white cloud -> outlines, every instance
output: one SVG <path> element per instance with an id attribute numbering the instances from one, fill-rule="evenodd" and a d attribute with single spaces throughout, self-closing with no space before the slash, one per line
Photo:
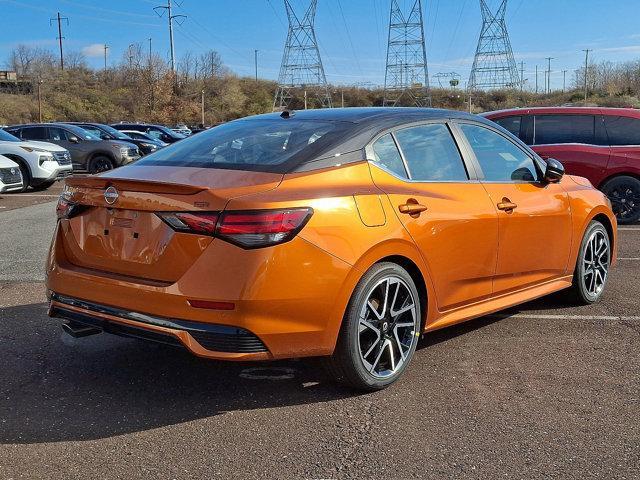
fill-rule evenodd
<path id="1" fill-rule="evenodd" d="M 104 55 L 104 45 L 102 44 L 92 44 L 82 48 L 81 53 L 87 57 L 100 57 Z"/>

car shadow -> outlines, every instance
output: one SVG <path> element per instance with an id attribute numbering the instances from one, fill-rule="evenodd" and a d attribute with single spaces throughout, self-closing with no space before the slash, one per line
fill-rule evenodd
<path id="1" fill-rule="evenodd" d="M 175 424 L 236 410 L 245 410 L 332 401 L 360 394 L 325 381 L 315 360 L 241 364 L 200 359 L 179 348 L 102 334 L 76 340 L 61 332 L 59 321 L 46 317 L 46 304 L 34 304 L 0 309 L 0 443 L 33 443 L 96 439 Z"/>

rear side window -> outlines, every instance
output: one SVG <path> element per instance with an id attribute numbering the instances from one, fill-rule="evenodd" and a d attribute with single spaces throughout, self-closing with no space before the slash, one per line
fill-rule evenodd
<path id="1" fill-rule="evenodd" d="M 462 158 L 447 126 L 443 124 L 433 124 L 408 128 L 397 131 L 395 135 L 406 160 L 411 179 L 418 181 L 467 181 L 468 177 Z"/>
<path id="2" fill-rule="evenodd" d="M 604 119 L 610 145 L 640 145 L 640 119 L 618 116 L 605 116 Z"/>
<path id="3" fill-rule="evenodd" d="M 510 132 L 517 137 L 520 137 L 520 132 L 522 120 L 522 116 L 513 116 L 509 117 L 495 119 L 494 122 L 501 126 Z"/>
<path id="4" fill-rule="evenodd" d="M 461 124 L 460 127 L 472 148 L 484 175 L 485 180 L 491 182 L 534 182 L 537 178 L 537 171 L 533 159 L 511 141 L 499 134 L 487 128 L 469 124 Z"/>
<path id="5" fill-rule="evenodd" d="M 22 134 L 21 138 L 31 140 L 46 140 L 46 131 L 44 127 L 30 127 L 22 129 Z"/>
<path id="6" fill-rule="evenodd" d="M 373 145 L 373 150 L 375 158 L 375 162 L 379 164 L 395 174 L 403 178 L 407 178 L 407 174 L 402 159 L 391 134 L 386 134 L 376 141 Z"/>
<path id="7" fill-rule="evenodd" d="M 575 143 L 588 144 L 596 144 L 595 133 L 595 116 L 591 115 L 536 115 L 534 127 L 534 145 Z"/>
<path id="8" fill-rule="evenodd" d="M 287 171 L 290 164 L 306 153 L 317 155 L 321 153 L 322 148 L 340 128 L 339 122 L 330 122 L 309 120 L 279 119 L 244 120 L 227 123 L 175 143 L 138 161 L 135 165 L 149 165 L 239 169 L 246 170 L 281 172 Z"/>

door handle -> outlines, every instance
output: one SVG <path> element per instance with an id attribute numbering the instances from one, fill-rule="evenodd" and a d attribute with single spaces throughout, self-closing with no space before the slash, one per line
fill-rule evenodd
<path id="1" fill-rule="evenodd" d="M 412 203 L 410 200 L 405 204 L 398 205 L 399 212 L 404 214 L 408 214 L 413 217 L 419 216 L 420 214 L 428 209 L 425 205 L 421 205 L 414 200 Z"/>
<path id="2" fill-rule="evenodd" d="M 508 213 L 510 213 L 515 209 L 517 208 L 517 204 L 514 203 L 510 201 L 507 197 L 503 197 L 502 201 L 501 202 L 497 204 L 497 208 Z"/>

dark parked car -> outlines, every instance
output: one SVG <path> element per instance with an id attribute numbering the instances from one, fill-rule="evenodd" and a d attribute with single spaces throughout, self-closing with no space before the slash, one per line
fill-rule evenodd
<path id="1" fill-rule="evenodd" d="M 141 123 L 118 123 L 111 126 L 118 130 L 134 130 L 146 133 L 152 137 L 169 144 L 174 143 L 187 137 L 184 136 L 175 132 L 169 128 L 162 125 L 147 124 Z"/>
<path id="2" fill-rule="evenodd" d="M 135 144 L 142 155 L 150 154 L 158 150 L 162 145 L 152 139 L 141 139 L 133 137 L 124 132 L 115 129 L 109 125 L 97 123 L 77 122 L 65 122 L 65 123 L 78 126 L 91 133 L 99 137 L 103 140 L 119 140 Z"/>
<path id="3" fill-rule="evenodd" d="M 155 149 L 152 151 L 155 151 L 168 145 L 168 143 L 164 142 L 153 137 L 146 133 L 141 132 L 133 130 L 122 130 L 121 133 L 125 134 L 134 140 L 140 142 L 139 144 L 147 145 L 147 144 L 155 146 Z M 144 152 L 147 153 L 153 153 L 151 152 Z"/>
<path id="4" fill-rule="evenodd" d="M 619 223 L 624 224 L 640 220 L 640 111 L 633 109 L 566 107 L 542 107 L 505 110 L 483 114 L 518 137 L 544 158 L 555 158 L 562 162 L 568 173 L 585 177 L 595 186 L 606 194 L 610 200 Z"/>
<path id="5" fill-rule="evenodd" d="M 50 142 L 64 147 L 71 153 L 73 168 L 77 170 L 87 171 L 93 174 L 112 169 L 132 162 L 141 157 L 136 145 L 131 143 L 118 140 L 104 140 L 78 126 L 61 123 L 46 123 L 42 124 L 13 125 L 4 129 L 18 138 L 29 140 L 40 140 Z"/>

